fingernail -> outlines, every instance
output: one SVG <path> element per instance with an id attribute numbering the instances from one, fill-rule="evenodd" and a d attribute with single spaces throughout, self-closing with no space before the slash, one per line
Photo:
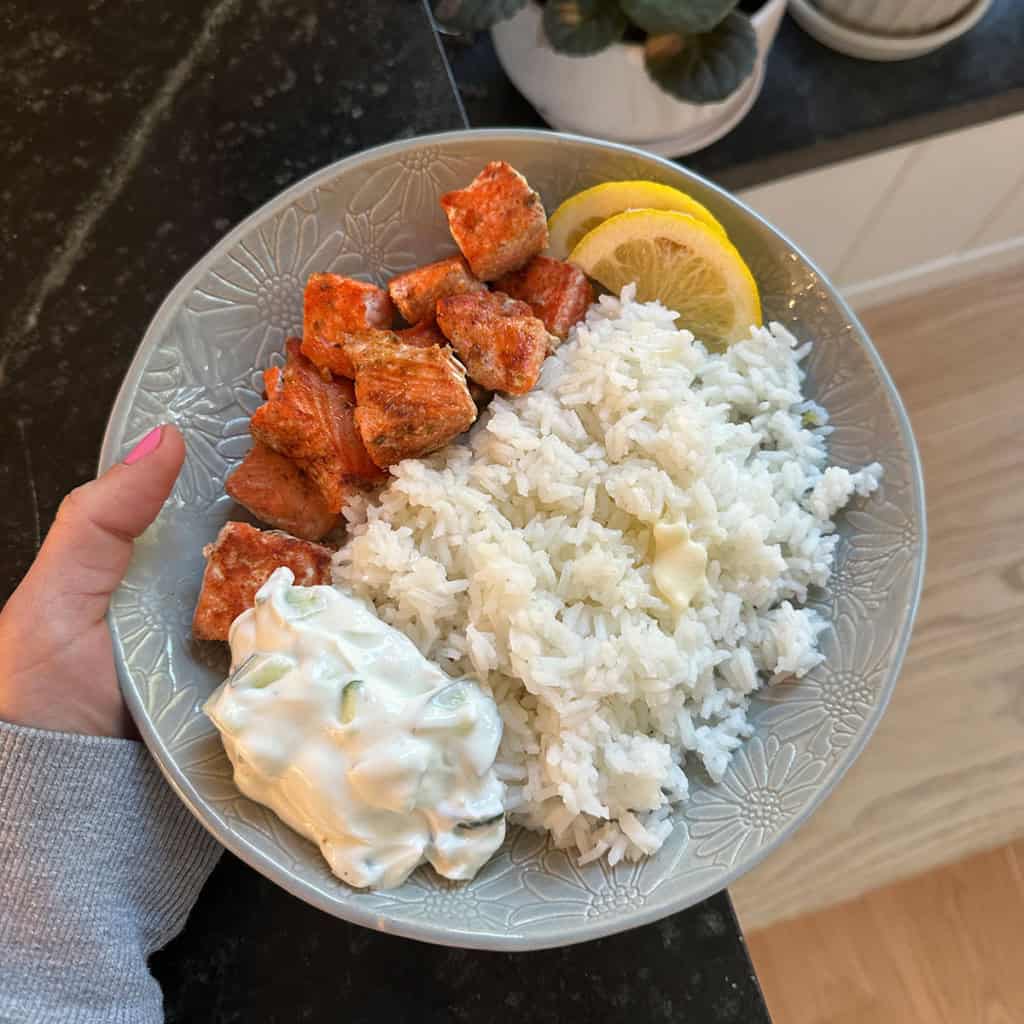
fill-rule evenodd
<path id="1" fill-rule="evenodd" d="M 162 437 L 163 426 L 158 426 L 146 434 L 133 448 L 124 460 L 124 464 L 131 465 L 139 461 L 154 451 L 159 447 Z"/>

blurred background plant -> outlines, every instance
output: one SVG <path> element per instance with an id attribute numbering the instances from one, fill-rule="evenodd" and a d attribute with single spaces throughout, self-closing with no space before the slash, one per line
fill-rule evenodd
<path id="1" fill-rule="evenodd" d="M 756 35 L 744 8 L 757 9 L 762 3 L 740 3 L 736 0 L 545 0 L 434 0 L 434 14 L 441 28 L 454 32 L 473 32 L 485 29 L 518 13 L 529 2 L 538 2 L 543 9 L 542 21 L 545 38 L 555 52 L 585 58 L 621 42 L 643 45 L 645 68 L 654 82 L 672 96 L 687 103 L 704 104 L 721 102 L 735 92 L 753 71 L 758 52 Z"/>

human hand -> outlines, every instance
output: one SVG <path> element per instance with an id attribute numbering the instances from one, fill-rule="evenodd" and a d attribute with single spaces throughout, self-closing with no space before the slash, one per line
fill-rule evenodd
<path id="1" fill-rule="evenodd" d="M 162 426 L 149 433 L 124 460 L 97 479 L 75 489 L 63 500 L 53 525 L 27 574 L 0 613 L 0 720 L 36 728 L 110 737 L 135 736 L 135 731 L 121 697 L 113 661 L 112 642 L 105 619 L 110 597 L 128 568 L 133 542 L 155 519 L 172 488 L 185 456 L 184 444 L 176 427 Z"/>

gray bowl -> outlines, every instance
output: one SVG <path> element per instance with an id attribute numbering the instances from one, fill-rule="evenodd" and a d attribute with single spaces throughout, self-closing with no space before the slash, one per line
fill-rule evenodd
<path id="1" fill-rule="evenodd" d="M 635 927 L 690 906 L 747 872 L 805 821 L 859 754 L 883 713 L 904 656 L 922 583 L 925 517 L 921 471 L 911 429 L 897 393 L 866 333 L 833 287 L 798 249 L 735 198 L 669 162 L 621 145 L 537 131 L 483 129 L 394 142 L 336 163 L 283 192 L 232 231 L 174 288 L 150 325 L 112 410 L 101 456 L 103 468 L 119 460 L 151 426 L 172 421 L 183 431 L 189 451 L 185 468 L 157 523 L 140 539 L 128 576 L 113 600 L 110 618 L 122 688 L 139 730 L 170 783 L 202 823 L 236 855 L 297 896 L 343 919 L 427 941 L 466 947 L 524 950 L 569 944 Z M 452 245 L 437 197 L 468 182 L 487 161 L 501 158 L 522 170 L 550 208 L 575 191 L 609 179 L 648 178 L 683 188 L 714 211 L 748 261 L 760 285 L 766 316 L 815 341 L 806 391 L 829 409 L 836 430 L 830 441 L 833 462 L 852 468 L 877 459 L 886 467 L 881 490 L 842 515 L 841 541 L 833 584 L 813 599 L 832 624 L 821 640 L 828 660 L 805 679 L 771 688 L 754 700 L 755 735 L 738 751 L 723 783 L 696 782 L 674 833 L 658 854 L 639 864 L 579 866 L 537 834 L 513 830 L 502 849 L 471 883 L 451 884 L 422 868 L 401 888 L 379 893 L 353 891 L 331 875 L 314 847 L 237 791 L 218 736 L 199 708 L 221 679 L 225 664 L 190 638 L 190 622 L 203 568 L 201 549 L 238 510 L 223 492 L 224 477 L 249 447 L 247 420 L 260 402 L 260 370 L 280 360 L 284 338 L 300 330 L 303 280 L 310 271 L 329 270 L 376 281 L 451 252 Z"/>

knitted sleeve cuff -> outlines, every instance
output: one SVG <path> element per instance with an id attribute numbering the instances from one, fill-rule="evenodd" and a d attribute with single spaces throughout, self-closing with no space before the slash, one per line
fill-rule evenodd
<path id="1" fill-rule="evenodd" d="M 147 956 L 179 932 L 222 847 L 208 835 L 165 782 L 143 745 L 133 741 L 47 732 L 0 722 L 0 977 L 0 1019 L 69 1021 L 77 1023 L 161 1020 L 160 993 L 145 964 Z"/>

